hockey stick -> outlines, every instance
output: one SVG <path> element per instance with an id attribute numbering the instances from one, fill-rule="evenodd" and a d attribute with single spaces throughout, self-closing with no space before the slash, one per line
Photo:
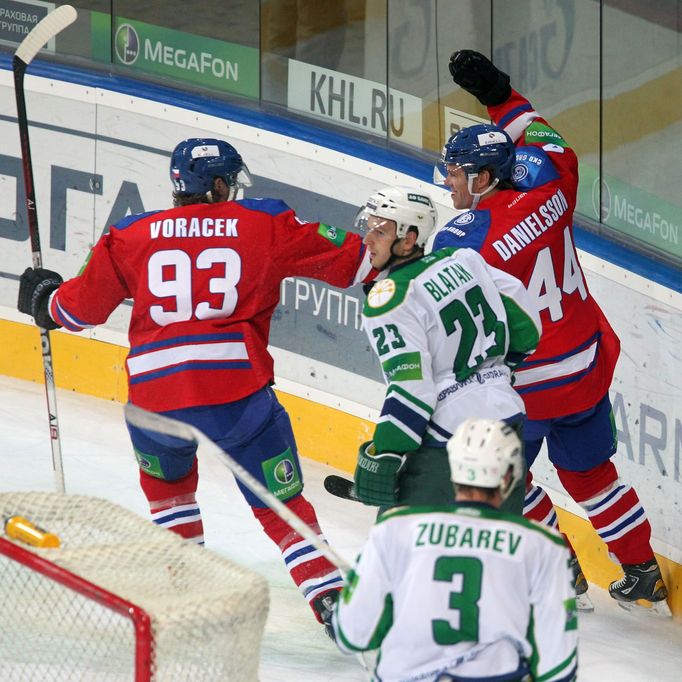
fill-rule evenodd
<path id="1" fill-rule="evenodd" d="M 24 77 L 27 67 L 41 48 L 51 39 L 75 20 L 77 15 L 76 11 L 71 5 L 62 5 L 42 19 L 30 32 L 16 50 L 13 60 L 13 69 L 23 170 L 30 241 L 34 268 L 42 268 L 42 260 L 35 194 L 24 86 Z M 41 328 L 40 332 L 47 405 L 49 421 L 52 461 L 57 491 L 63 493 L 65 488 L 58 418 L 57 413 L 56 394 L 49 331 Z"/>
<path id="2" fill-rule="evenodd" d="M 344 573 L 348 573 L 350 566 L 325 542 L 320 540 L 316 532 L 296 514 L 278 499 L 261 483 L 205 434 L 194 426 L 143 409 L 128 402 L 124 408 L 125 418 L 135 426 L 196 443 L 215 455 L 247 488 L 257 496 L 294 530 L 302 536 L 333 564 Z"/>
<path id="3" fill-rule="evenodd" d="M 323 484 L 326 491 L 339 498 L 357 502 L 361 502 L 354 491 L 354 482 L 341 476 L 332 474 L 325 477 Z"/>

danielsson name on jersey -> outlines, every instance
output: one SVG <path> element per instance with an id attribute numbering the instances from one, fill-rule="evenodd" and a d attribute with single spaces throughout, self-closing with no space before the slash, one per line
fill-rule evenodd
<path id="1" fill-rule="evenodd" d="M 356 566 L 348 576 L 336 613 L 337 642 L 346 651 L 360 651 L 382 647 L 375 679 L 385 682 L 431 682 L 443 671 L 463 679 L 482 680 L 518 670 L 522 657 L 528 661 L 534 679 L 549 682 L 568 682 L 575 679 L 577 668 L 577 621 L 568 552 L 561 538 L 552 530 L 478 503 L 448 507 L 402 507 L 385 513 L 371 532 Z"/>
<path id="2" fill-rule="evenodd" d="M 516 371 L 515 387 L 523 397 L 529 419 L 541 419 L 580 412 L 594 405 L 608 391 L 619 352 L 619 341 L 599 307 L 590 294 L 575 249 L 572 223 L 578 183 L 578 162 L 575 154 L 559 134 L 537 113 L 523 96 L 514 90 L 508 102 L 488 109 L 492 120 L 506 131 L 517 144 L 513 180 L 516 189 L 502 190 L 483 200 L 479 208 L 457 215 L 435 237 L 433 248 L 468 247 L 479 251 L 489 263 L 514 275 L 523 281 L 541 313 L 543 332 L 536 353 Z"/>
<path id="3" fill-rule="evenodd" d="M 373 438 L 379 452 L 406 452 L 418 448 L 420 444 L 443 446 L 461 421 L 472 414 L 495 418 L 509 418 L 523 413 L 523 403 L 510 384 L 510 369 L 506 362 L 517 362 L 536 347 L 540 332 L 539 316 L 530 297 L 519 280 L 485 263 L 481 256 L 471 249 L 444 249 L 393 269 L 388 278 L 378 281 L 369 292 L 363 310 L 365 329 L 379 357 L 388 387 L 383 409 Z"/>
<path id="4" fill-rule="evenodd" d="M 281 281 L 288 276 L 310 277 L 344 288 L 375 275 L 359 236 L 319 223 L 304 223 L 281 201 L 269 199 L 248 199 L 240 201 L 195 205 L 128 217 L 115 225 L 97 242 L 81 275 L 63 284 L 51 299 L 52 317 L 72 332 L 103 323 L 124 299 L 134 298 L 129 331 L 130 351 L 126 362 L 132 403 L 154 411 L 233 402 L 258 390 L 273 380 L 273 361 L 267 350 L 270 320 L 279 299 Z"/>

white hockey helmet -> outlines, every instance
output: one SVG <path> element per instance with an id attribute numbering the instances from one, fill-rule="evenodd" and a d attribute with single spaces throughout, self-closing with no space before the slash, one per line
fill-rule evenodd
<path id="1" fill-rule="evenodd" d="M 456 484 L 482 488 L 499 489 L 503 500 L 507 498 L 523 474 L 522 445 L 518 435 L 512 427 L 501 421 L 485 418 L 467 418 L 456 430 L 447 445 L 452 481 Z"/>
<path id="2" fill-rule="evenodd" d="M 358 212 L 355 219 L 354 224 L 363 234 L 367 232 L 367 222 L 370 215 L 396 222 L 396 235 L 398 239 L 404 238 L 411 226 L 418 230 L 417 246 L 423 248 L 436 227 L 437 213 L 431 198 L 427 195 L 414 189 L 404 187 L 385 187 L 374 192 Z"/>

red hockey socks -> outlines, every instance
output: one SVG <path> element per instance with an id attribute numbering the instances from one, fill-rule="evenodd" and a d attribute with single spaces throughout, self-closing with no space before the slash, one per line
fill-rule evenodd
<path id="1" fill-rule="evenodd" d="M 147 474 L 140 470 L 140 485 L 149 502 L 152 521 L 157 525 L 176 533 L 182 537 L 198 544 L 204 544 L 204 537 L 203 524 L 199 507 L 196 501 L 196 493 L 198 482 L 198 468 L 196 459 L 188 475 L 176 481 L 165 481 Z"/>
<path id="2" fill-rule="evenodd" d="M 286 566 L 298 588 L 311 606 L 314 599 L 326 591 L 342 589 L 343 581 L 338 569 L 315 548 L 311 543 L 296 532 L 274 512 L 268 508 L 252 508 L 254 515 L 261 524 L 265 532 L 279 547 Z M 326 542 L 318 523 L 314 508 L 301 494 L 284 503 L 307 524 L 315 530 L 321 542 Z M 316 618 L 322 622 L 317 611 L 313 608 Z"/>
<path id="3" fill-rule="evenodd" d="M 591 523 L 601 538 L 607 545 L 610 553 L 614 555 L 621 564 L 637 564 L 654 559 L 654 554 L 650 545 L 651 527 L 636 492 L 631 486 L 620 481 L 615 467 L 610 460 L 584 473 L 557 469 L 561 482 L 571 496 L 586 512 Z"/>

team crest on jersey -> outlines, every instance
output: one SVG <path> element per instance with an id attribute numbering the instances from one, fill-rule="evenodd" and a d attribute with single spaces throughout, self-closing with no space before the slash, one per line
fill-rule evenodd
<path id="1" fill-rule="evenodd" d="M 528 173 L 528 167 L 522 164 L 516 164 L 513 169 L 512 174 L 512 180 L 516 183 L 521 181 L 527 177 Z"/>
<path id="2" fill-rule="evenodd" d="M 379 281 L 373 286 L 368 295 L 367 303 L 370 308 L 379 308 L 390 302 L 396 291 L 396 283 L 391 279 L 385 279 Z"/>
<path id="3" fill-rule="evenodd" d="M 473 212 L 469 211 L 469 212 L 464 213 L 457 217 L 453 222 L 459 225 L 465 225 L 470 223 L 474 220 L 475 216 Z"/>

